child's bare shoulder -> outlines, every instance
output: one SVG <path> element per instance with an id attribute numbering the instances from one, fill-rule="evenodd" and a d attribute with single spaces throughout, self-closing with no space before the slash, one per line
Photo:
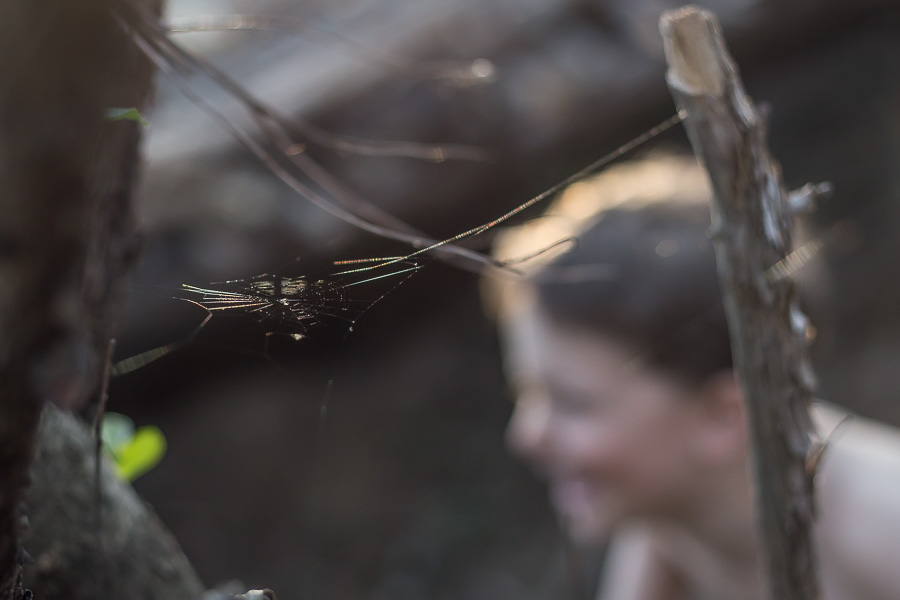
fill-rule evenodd
<path id="1" fill-rule="evenodd" d="M 613 539 L 604 590 L 601 600 L 639 599 L 644 600 L 680 600 L 714 598 L 727 598 L 731 600 L 760 599 L 757 561 L 752 559 L 746 569 L 719 559 L 716 549 L 704 546 L 700 541 L 669 525 L 644 523 L 632 525 L 617 533 Z"/>
<path id="2" fill-rule="evenodd" d="M 825 406 L 815 406 L 814 416 L 821 435 L 826 436 L 835 431 L 824 454 L 816 481 L 818 508 L 818 522 L 817 529 L 825 599 L 851 597 L 859 600 L 900 598 L 900 489 L 900 429 L 855 416 L 846 421 L 841 411 Z"/>
<path id="3" fill-rule="evenodd" d="M 630 524 L 620 527 L 612 538 L 608 558 L 604 570 L 603 585 L 598 600 L 682 600 L 683 596 L 683 586 L 677 571 L 667 558 L 668 553 L 664 543 L 651 529 L 640 524 Z"/>

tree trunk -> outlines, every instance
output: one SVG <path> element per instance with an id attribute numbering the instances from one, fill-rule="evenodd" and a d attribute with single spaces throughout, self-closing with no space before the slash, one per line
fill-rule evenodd
<path id="1" fill-rule="evenodd" d="M 114 0 L 90 2 L 12 0 L 0 4 L 0 201 L 0 491 L 0 599 L 25 597 L 28 577 L 22 580 L 22 565 L 35 559 L 34 581 L 45 586 L 34 591 L 41 598 L 151 597 L 145 594 L 116 593 L 131 588 L 101 587 L 96 569 L 84 569 L 91 562 L 103 559 L 102 551 L 83 537 L 88 523 L 99 541 L 102 531 L 94 517 L 98 508 L 85 493 L 94 489 L 93 470 L 85 464 L 93 455 L 89 441 L 72 442 L 74 423 L 55 413 L 44 422 L 40 459 L 29 476 L 42 408 L 52 405 L 68 409 L 83 409 L 97 395 L 112 324 L 121 302 L 125 272 L 132 263 L 138 246 L 133 223 L 131 196 L 138 165 L 139 123 L 106 120 L 108 108 L 143 106 L 150 90 L 152 70 L 116 22 Z M 104 513 L 109 525 L 121 523 L 127 509 L 131 524 L 143 520 L 161 545 L 173 545 L 136 499 Z M 169 552 L 142 566 L 143 556 L 135 554 L 131 572 L 105 571 L 105 580 L 140 578 L 140 571 L 181 554 Z M 157 576 L 194 578 L 194 591 L 201 589 L 195 575 L 174 560 Z M 134 537 L 118 535 L 105 540 L 111 549 L 128 550 L 121 542 Z M 124 497 L 116 488 L 105 475 L 103 491 L 108 496 Z M 48 517 L 70 519 L 67 526 L 42 527 Z M 33 532 L 26 534 L 33 507 L 41 508 Z M 28 480 L 35 482 L 23 507 Z M 65 580 L 83 568 L 80 580 Z M 78 528 L 82 537 L 65 539 Z M 158 12 L 158 0 L 145 0 Z"/>
<path id="2" fill-rule="evenodd" d="M 753 450 L 758 516 L 769 592 L 772 600 L 812 600 L 816 598 L 817 580 L 811 534 L 813 512 L 812 478 L 807 469 L 812 427 L 808 411 L 813 380 L 806 353 L 807 320 L 797 305 L 786 259 L 792 245 L 792 213 L 780 176 L 780 170 L 769 154 L 765 137 L 765 122 L 745 93 L 736 68 L 725 47 L 714 15 L 691 6 L 663 14 L 660 23 L 668 65 L 667 81 L 678 108 L 686 114 L 685 126 L 696 154 L 707 169 L 712 185 L 712 230 L 736 370 L 743 386 Z"/>

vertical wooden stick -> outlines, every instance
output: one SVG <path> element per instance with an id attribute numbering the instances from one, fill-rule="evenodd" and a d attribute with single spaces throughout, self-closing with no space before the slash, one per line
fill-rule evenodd
<path id="1" fill-rule="evenodd" d="M 807 362 L 806 343 L 807 320 L 796 304 L 793 283 L 778 266 L 791 249 L 792 216 L 777 164 L 771 158 L 766 144 L 765 121 L 744 91 L 736 66 L 725 47 L 715 16 L 694 6 L 664 13 L 660 22 L 668 66 L 667 81 L 679 110 L 686 113 L 685 125 L 695 152 L 708 171 L 712 186 L 712 230 L 736 370 L 742 383 L 752 443 L 759 524 L 764 555 L 763 564 L 772 600 L 814 600 L 818 588 L 811 534 L 814 509 L 811 480 L 806 469 L 812 429 L 808 411 L 813 378 Z"/>

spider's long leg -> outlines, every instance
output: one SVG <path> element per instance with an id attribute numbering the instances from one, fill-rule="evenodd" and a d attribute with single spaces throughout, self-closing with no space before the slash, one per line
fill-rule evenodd
<path id="1" fill-rule="evenodd" d="M 201 322 L 185 339 L 152 349 L 131 357 L 119 361 L 114 364 L 110 370 L 111 376 L 116 377 L 134 371 L 188 344 L 196 338 L 200 331 L 204 328 L 211 318 L 213 313 L 210 310 L 195 302 L 186 300 L 204 308 L 207 313 L 206 317 Z"/>
<path id="2" fill-rule="evenodd" d="M 420 270 L 424 266 L 420 265 L 414 265 L 414 266 L 404 269 L 376 276 L 363 280 L 350 283 L 342 284 L 344 288 L 371 282 L 379 279 L 416 271 Z"/>

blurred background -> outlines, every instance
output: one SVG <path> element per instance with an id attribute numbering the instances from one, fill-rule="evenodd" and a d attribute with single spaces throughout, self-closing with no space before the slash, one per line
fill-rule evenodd
<path id="1" fill-rule="evenodd" d="M 238 577 L 249 587 L 270 587 L 282 598 L 351 599 L 510 599 L 573 598 L 561 540 L 539 483 L 503 449 L 503 429 L 511 409 L 493 326 L 480 309 L 477 275 L 434 260 L 417 273 L 348 288 L 363 307 L 376 300 L 345 337 L 348 323 L 330 319 L 300 342 L 272 336 L 252 320 L 217 316 L 187 347 L 112 382 L 109 409 L 163 429 L 170 447 L 163 462 L 134 485 L 168 524 L 209 586 Z M 470 145 L 483 149 L 474 160 L 429 161 L 364 155 L 308 145 L 302 149 L 352 191 L 438 240 L 491 220 L 672 115 L 657 24 L 660 11 L 679 5 L 668 0 L 171 0 L 166 19 L 177 25 L 198 25 L 204 16 L 241 13 L 276 17 L 299 28 L 300 36 L 270 30 L 176 33 L 173 40 L 222 68 L 268 106 L 337 134 L 371 139 Z M 827 242 L 818 261 L 801 274 L 819 335 L 816 351 L 821 397 L 900 425 L 899 313 L 900 135 L 900 6 L 890 0 L 718 0 L 702 3 L 717 13 L 752 98 L 770 106 L 770 142 L 789 187 L 828 180 L 836 194 L 805 221 L 804 235 Z M 316 279 L 336 270 L 331 261 L 402 254 L 410 248 L 358 231 L 297 196 L 161 76 L 148 130 L 139 214 L 144 235 L 143 254 L 119 337 L 119 359 L 186 338 L 204 316 L 203 310 L 172 298 L 179 285 L 245 278 L 284 267 Z M 195 88 L 239 125 L 251 126 L 238 103 L 199 76 Z M 680 126 L 638 150 L 688 148 Z M 593 582 L 598 550 L 583 550 L 576 579 Z M 474 249 L 489 250 L 491 234 L 469 241 Z"/>

